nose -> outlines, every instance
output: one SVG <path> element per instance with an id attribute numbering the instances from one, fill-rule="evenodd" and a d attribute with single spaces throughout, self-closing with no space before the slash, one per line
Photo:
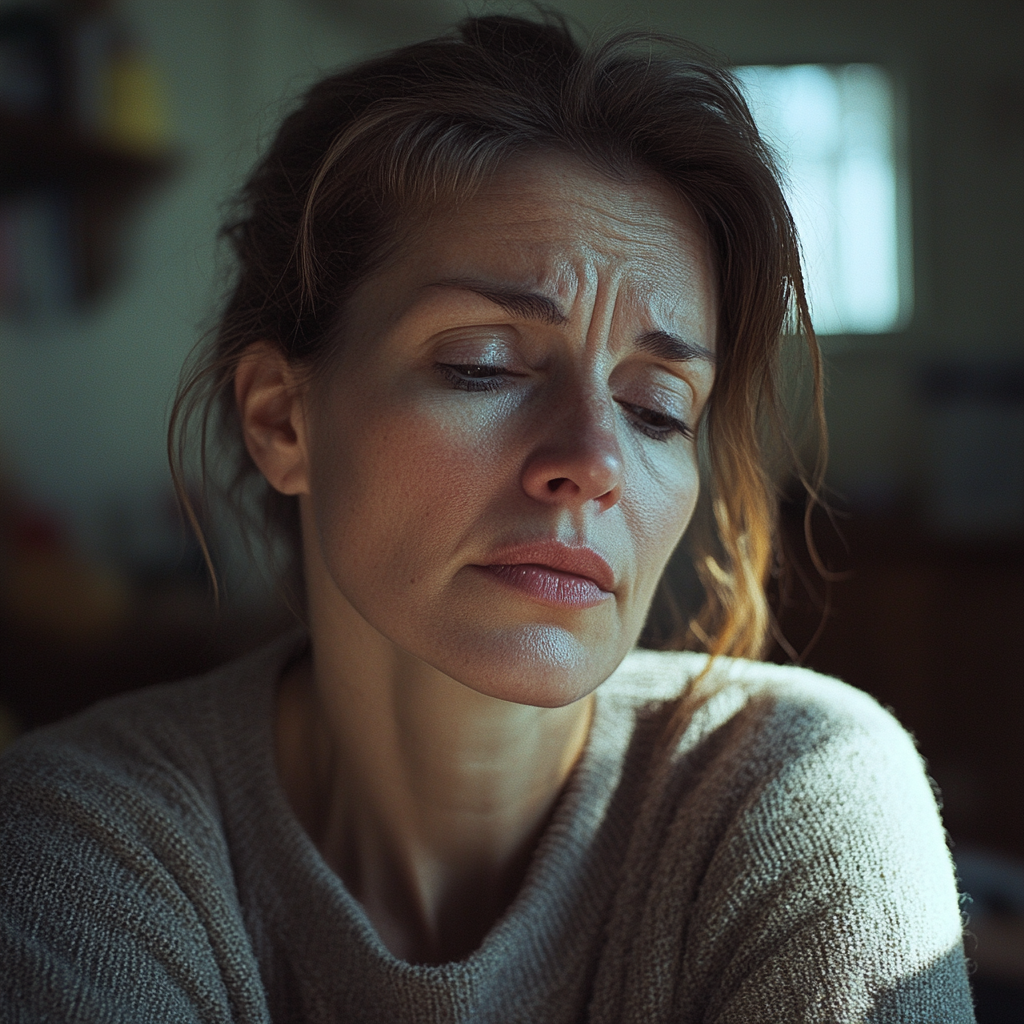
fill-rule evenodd
<path id="1" fill-rule="evenodd" d="M 561 414 L 550 415 L 547 408 L 540 414 L 547 417 L 547 426 L 524 466 L 522 477 L 523 490 L 531 497 L 546 504 L 563 505 L 578 509 L 593 501 L 597 502 L 598 511 L 604 511 L 617 503 L 621 496 L 623 476 L 623 458 L 614 427 L 614 410 L 611 402 L 593 394 L 572 402 L 561 401 Z"/>

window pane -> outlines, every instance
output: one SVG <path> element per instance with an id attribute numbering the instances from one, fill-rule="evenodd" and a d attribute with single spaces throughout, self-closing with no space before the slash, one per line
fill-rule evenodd
<path id="1" fill-rule="evenodd" d="M 876 65 L 843 65 L 746 66 L 736 69 L 759 128 L 778 153 L 786 179 L 786 193 L 801 237 L 810 307 L 819 334 L 886 332 L 896 328 L 909 310 L 909 295 L 901 293 L 899 250 L 907 248 L 899 237 L 892 86 L 886 73 Z"/>

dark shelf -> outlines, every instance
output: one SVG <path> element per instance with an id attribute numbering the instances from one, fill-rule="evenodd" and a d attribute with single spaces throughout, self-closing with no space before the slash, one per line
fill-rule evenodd
<path id="1" fill-rule="evenodd" d="M 170 153 L 149 154 L 119 147 L 102 139 L 87 136 L 66 121 L 46 116 L 26 117 L 0 107 L 0 200 L 15 200 L 20 195 L 53 193 L 64 206 L 65 229 L 70 245 L 75 301 L 84 305 L 108 290 L 124 261 L 120 236 L 135 204 L 174 169 L 176 161 Z"/>
<path id="2" fill-rule="evenodd" d="M 203 673 L 259 647 L 295 625 L 295 619 L 282 607 L 258 610 L 216 609 L 205 588 L 171 582 L 134 588 L 129 615 L 115 629 L 92 636 L 30 625 L 0 607 L 0 656 L 5 667 L 0 680 L 0 701 L 25 729 L 41 726 L 72 714 L 100 700 L 150 684 L 174 681 Z"/>
<path id="3" fill-rule="evenodd" d="M 70 128 L 66 123 L 50 118 L 30 118 L 0 109 L 0 138 L 4 139 L 0 152 L 0 192 L 7 193 L 39 185 L 60 185 L 72 191 L 93 190 L 112 191 L 133 190 L 156 182 L 173 168 L 173 159 L 168 155 L 150 155 L 123 150 L 101 140 L 88 138 Z"/>

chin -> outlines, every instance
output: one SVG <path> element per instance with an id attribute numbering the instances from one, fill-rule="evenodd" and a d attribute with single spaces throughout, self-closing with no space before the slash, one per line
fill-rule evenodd
<path id="1" fill-rule="evenodd" d="M 482 638 L 479 634 L 452 644 L 450 651 L 462 651 L 461 657 L 443 659 L 446 663 L 435 666 L 453 678 L 479 693 L 512 703 L 553 708 L 566 706 L 592 693 L 618 666 L 631 645 L 625 645 L 621 651 L 611 649 L 608 641 L 588 644 L 567 628 L 549 624 L 535 624 L 495 631 Z"/>

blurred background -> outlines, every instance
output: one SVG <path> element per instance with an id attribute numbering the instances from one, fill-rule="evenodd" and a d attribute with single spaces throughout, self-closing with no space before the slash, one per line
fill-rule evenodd
<path id="1" fill-rule="evenodd" d="M 874 693 L 914 733 L 937 783 L 965 891 L 980 1021 L 1024 1020 L 1024 258 L 1024 6 L 1017 0 L 847 0 L 844 4 L 807 0 L 564 0 L 556 5 L 584 31 L 654 26 L 716 50 L 738 69 L 760 124 L 778 147 L 807 254 L 812 302 L 826 359 L 832 451 L 828 481 L 838 529 L 820 516 L 814 532 L 826 563 L 843 578 L 826 588 L 803 553 L 800 496 L 784 507 L 784 527 L 795 554 L 793 584 L 775 594 L 783 634 L 807 663 Z M 436 31 L 468 12 L 510 7 L 439 0 L 130 0 L 57 4 L 0 1 L 0 664 L 0 742 L 118 691 L 206 669 L 267 639 L 290 621 L 229 529 L 214 530 L 213 545 L 225 575 L 226 599 L 215 612 L 198 550 L 181 526 L 166 467 L 165 424 L 181 363 L 214 316 L 225 267 L 214 236 L 227 199 L 302 89 L 330 68 Z M 684 601 L 696 599 L 681 559 L 674 573 Z"/>

